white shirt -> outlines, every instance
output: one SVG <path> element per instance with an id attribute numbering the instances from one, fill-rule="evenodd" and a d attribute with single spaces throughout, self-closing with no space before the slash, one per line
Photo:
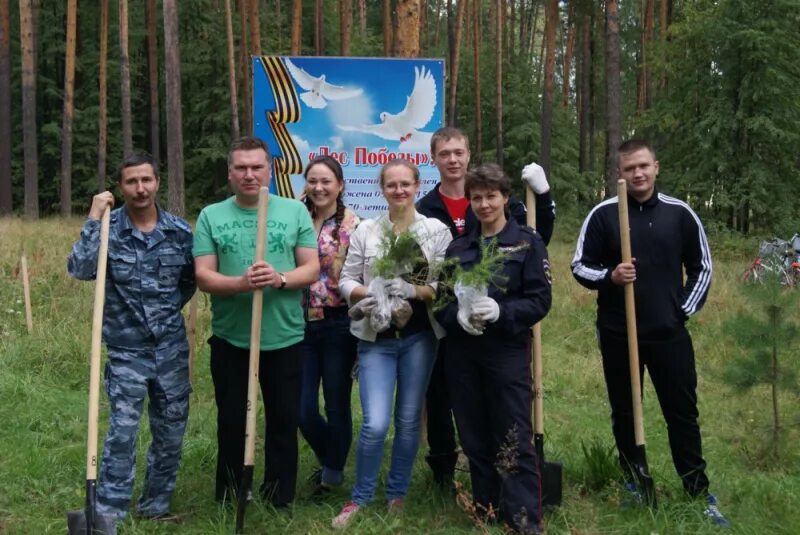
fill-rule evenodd
<path id="1" fill-rule="evenodd" d="M 351 236 L 349 250 L 339 279 L 339 292 L 351 304 L 351 295 L 354 289 L 360 286 L 368 286 L 373 277 L 372 265 L 375 258 L 381 256 L 381 238 L 387 228 L 391 228 L 392 224 L 387 214 L 377 218 L 363 221 Z M 409 228 L 420 240 L 420 247 L 429 265 L 427 284 L 435 290 L 438 283 L 433 278 L 439 275 L 435 267 L 443 262 L 447 248 L 452 238 L 449 228 L 445 224 L 434 218 L 428 218 L 416 212 L 414 223 Z M 351 321 L 351 333 L 358 338 L 367 341 L 375 341 L 377 333 L 370 327 L 367 317 L 357 321 Z M 438 338 L 444 337 L 445 331 L 434 319 L 431 305 L 427 304 L 427 311 L 434 332 Z"/>

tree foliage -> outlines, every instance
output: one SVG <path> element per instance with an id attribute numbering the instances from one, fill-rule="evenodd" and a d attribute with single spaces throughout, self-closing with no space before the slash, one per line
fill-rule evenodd
<path id="1" fill-rule="evenodd" d="M 621 135 L 651 138 L 661 164 L 659 188 L 688 201 L 712 228 L 725 227 L 744 232 L 791 234 L 800 228 L 797 199 L 800 192 L 800 47 L 798 0 L 674 0 L 668 17 L 659 17 L 646 30 L 660 37 L 643 39 L 646 2 L 618 2 L 619 11 Z M 480 7 L 477 29 L 465 23 L 459 47 L 461 57 L 471 57 L 477 37 L 480 72 L 474 72 L 475 61 L 459 61 L 454 123 L 472 135 L 476 130 L 475 108 L 481 109 L 481 144 L 472 139 L 474 163 L 497 160 L 500 147 L 504 169 L 515 178 L 526 163 L 541 159 L 545 4 L 528 0 L 476 0 L 463 8 L 468 15 Z M 567 106 L 554 106 L 551 127 L 551 184 L 562 215 L 582 214 L 605 194 L 603 176 L 607 123 L 605 1 L 571 0 L 559 2 L 555 49 L 554 93 L 567 96 Z M 192 216 L 204 205 L 226 193 L 225 151 L 230 140 L 232 119 L 227 69 L 224 5 L 219 0 L 182 0 L 179 11 L 187 213 Z M 36 27 L 36 117 L 38 148 L 39 205 L 43 214 L 58 214 L 66 15 L 66 2 L 42 2 Z M 97 187 L 99 4 L 82 1 L 79 12 L 73 126 L 73 212 L 83 213 Z M 129 44 L 133 141 L 136 151 L 151 147 L 147 47 L 144 2 L 129 2 Z M 118 3 L 111 0 L 109 18 L 108 145 L 109 177 L 122 155 Z M 257 13 L 263 54 L 290 54 L 294 2 L 283 1 L 279 15 L 273 3 L 263 3 Z M 358 30 L 353 32 L 350 53 L 354 56 L 383 56 L 384 0 L 359 1 Z M 420 2 L 420 42 L 426 57 L 450 58 L 447 2 Z M 12 131 L 21 132 L 22 112 L 19 18 L 10 18 Z M 321 49 L 327 53 L 341 50 L 340 7 L 344 2 L 321 2 L 320 13 L 323 27 Z M 11 139 L 13 206 L 20 213 L 23 206 L 23 168 L 22 135 Z M 306 0 L 301 11 L 299 54 L 315 53 L 315 2 Z M 646 58 L 649 105 L 637 110 L 637 82 Z M 251 31 L 249 21 L 233 15 L 234 46 Z M 159 102 L 164 106 L 164 40 L 159 38 Z M 502 23 L 501 84 L 497 84 L 497 19 Z M 164 139 L 167 121 L 162 108 L 159 133 Z M 239 97 L 238 110 L 244 126 L 244 96 Z M 496 110 L 498 86 L 503 91 L 502 109 Z M 460 1 L 452 1 L 450 17 L 457 16 Z M 10 13 L 18 13 L 19 0 L 11 0 Z M 166 148 L 162 142 L 158 160 L 166 162 Z M 583 143 L 579 121 L 579 103 L 583 110 Z M 476 76 L 482 89 L 476 103 Z M 574 47 L 569 48 L 568 36 L 576 34 Z M 362 32 L 361 4 L 366 9 Z"/>

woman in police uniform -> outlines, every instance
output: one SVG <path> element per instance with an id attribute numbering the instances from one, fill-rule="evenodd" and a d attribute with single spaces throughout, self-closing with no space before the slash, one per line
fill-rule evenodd
<path id="1" fill-rule="evenodd" d="M 499 510 L 501 518 L 519 533 L 538 533 L 541 518 L 540 477 L 532 441 L 532 380 L 530 366 L 531 326 L 546 316 L 551 304 L 551 284 L 547 251 L 541 238 L 535 231 L 508 218 L 507 208 L 511 187 L 511 182 L 499 166 L 489 163 L 466 173 L 465 193 L 481 225 L 454 240 L 447 249 L 446 258 L 455 258 L 462 269 L 469 271 L 480 262 L 484 246 L 493 242 L 504 258 L 501 266 L 488 282 L 488 296 L 476 299 L 469 315 L 453 300 L 437 313 L 437 318 L 447 332 L 446 377 L 462 446 L 469 460 L 474 500 L 478 509 L 486 512 Z M 452 277 L 448 285 L 440 284 L 440 292 L 452 291 Z"/>

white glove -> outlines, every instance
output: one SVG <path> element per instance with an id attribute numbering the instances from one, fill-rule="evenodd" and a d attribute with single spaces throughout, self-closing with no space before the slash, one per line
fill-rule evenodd
<path id="1" fill-rule="evenodd" d="M 522 180 L 527 183 L 534 193 L 539 194 L 546 193 L 550 188 L 543 168 L 535 162 L 532 162 L 524 167 L 522 171 Z"/>
<path id="2" fill-rule="evenodd" d="M 348 313 L 352 319 L 358 321 L 369 315 L 374 310 L 377 305 L 377 300 L 373 297 L 368 295 L 368 296 L 358 302 L 350 308 Z"/>
<path id="3" fill-rule="evenodd" d="M 387 281 L 385 285 L 385 290 L 387 295 L 395 296 L 404 299 L 411 299 L 416 297 L 416 288 L 411 284 L 398 277 L 392 279 Z"/>
<path id="4" fill-rule="evenodd" d="M 493 323 L 498 320 L 500 312 L 498 303 L 493 299 L 489 297 L 481 297 L 474 302 L 472 306 L 472 314 L 477 317 L 486 322 Z"/>
<path id="5" fill-rule="evenodd" d="M 465 311 L 459 310 L 457 314 L 457 319 L 459 324 L 464 331 L 471 335 L 476 336 L 483 334 L 482 330 L 477 329 L 469 320 L 469 315 Z"/>

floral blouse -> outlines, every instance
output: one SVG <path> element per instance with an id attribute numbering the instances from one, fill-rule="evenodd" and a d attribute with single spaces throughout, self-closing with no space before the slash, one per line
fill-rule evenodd
<path id="1" fill-rule="evenodd" d="M 339 293 L 339 279 L 350 242 L 351 235 L 360 221 L 359 217 L 350 209 L 346 207 L 343 219 L 339 227 L 339 236 L 338 243 L 334 238 L 334 231 L 336 227 L 335 215 L 324 221 L 318 235 L 318 248 L 320 267 L 320 280 L 312 284 L 307 292 L 306 305 L 308 313 L 308 321 L 316 321 L 324 318 L 323 308 L 346 306 L 347 302 Z"/>

